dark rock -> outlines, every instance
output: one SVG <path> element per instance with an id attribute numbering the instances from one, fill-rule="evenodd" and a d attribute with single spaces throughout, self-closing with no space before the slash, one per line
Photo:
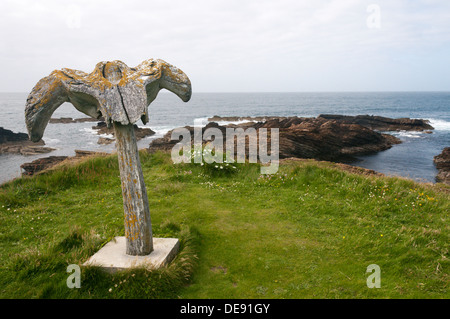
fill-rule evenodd
<path id="1" fill-rule="evenodd" d="M 378 116 L 364 115 L 351 116 L 330 114 L 322 114 L 317 117 L 329 120 L 335 120 L 347 124 L 358 124 L 373 130 L 384 131 L 398 131 L 402 130 L 427 131 L 426 133 L 432 133 L 429 131 L 434 129 L 429 123 L 429 121 L 421 119 L 399 118 L 396 119 Z M 239 117 L 235 116 L 223 117 L 215 115 L 207 120 L 212 121 L 228 121 L 230 122 L 247 120 L 250 121 L 265 122 L 271 120 L 278 120 L 291 122 L 302 118 L 296 117 L 266 116 L 250 117 Z"/>
<path id="2" fill-rule="evenodd" d="M 96 122 L 100 120 L 103 121 L 103 118 L 98 119 L 94 118 L 80 118 L 74 119 L 70 117 L 64 117 L 60 118 L 51 118 L 49 121 L 49 123 L 61 123 L 65 124 L 70 123 L 77 123 L 92 122 Z"/>
<path id="3" fill-rule="evenodd" d="M 382 134 L 373 130 L 358 124 L 351 124 L 336 120 L 330 120 L 322 117 L 312 118 L 288 117 L 290 118 L 275 118 L 262 122 L 233 125 L 221 126 L 214 122 L 211 122 L 202 129 L 203 131 L 210 127 L 216 127 L 220 129 L 225 139 L 226 137 L 226 127 L 232 127 L 236 128 L 241 127 L 245 129 L 249 127 L 257 129 L 266 127 L 269 134 L 270 128 L 279 128 L 279 155 L 280 159 L 293 157 L 298 158 L 312 158 L 320 160 L 336 161 L 347 162 L 355 160 L 357 156 L 374 153 L 388 149 L 393 145 L 400 143 L 399 139 L 393 136 L 386 134 Z M 152 152 L 158 150 L 169 151 L 180 141 L 176 140 L 170 140 L 172 131 L 170 131 L 163 137 L 152 141 L 148 150 Z M 186 127 L 191 133 L 192 142 L 193 144 L 194 127 Z M 270 134 L 267 142 L 270 146 Z"/>
<path id="4" fill-rule="evenodd" d="M 69 118 L 64 117 L 62 118 L 51 118 L 49 121 L 49 123 L 73 123 L 73 118 L 67 117 Z"/>
<path id="5" fill-rule="evenodd" d="M 149 128 L 140 128 L 136 126 L 138 125 L 134 125 L 135 129 L 135 135 L 137 140 L 139 140 L 145 137 L 154 135 L 155 133 L 154 131 Z"/>
<path id="6" fill-rule="evenodd" d="M 374 153 L 388 149 L 393 145 L 400 143 L 399 139 L 393 136 L 386 134 L 382 134 L 373 130 L 358 124 L 350 124 L 335 120 L 329 120 L 319 117 L 317 118 L 289 118 L 282 120 L 270 120 L 261 125 L 254 125 L 258 127 L 271 128 L 275 128 L 279 127 L 280 131 L 279 147 L 280 153 L 280 158 L 294 157 L 333 161 L 353 161 L 358 156 Z"/>
<path id="7" fill-rule="evenodd" d="M 36 173 L 44 170 L 54 166 L 59 163 L 67 159 L 67 156 L 51 156 L 49 157 L 41 158 L 33 161 L 30 163 L 25 163 L 20 166 L 24 171 L 21 175 L 26 175 L 30 176 L 36 174 Z"/>
<path id="8" fill-rule="evenodd" d="M 28 134 L 24 133 L 15 133 L 10 130 L 5 129 L 0 126 L 0 154 L 4 153 L 8 153 L 26 155 L 32 155 L 36 154 L 47 153 L 53 151 L 54 149 L 47 147 L 41 147 L 45 144 L 43 140 L 39 140 L 38 142 L 33 142 L 28 139 Z"/>
<path id="9" fill-rule="evenodd" d="M 75 157 L 63 156 L 51 156 L 38 159 L 33 161 L 29 163 L 25 163 L 20 166 L 23 170 L 22 175 L 30 176 L 40 172 L 51 168 L 63 161 L 70 162 L 75 162 L 80 159 L 85 157 L 92 156 L 104 156 L 109 155 L 109 153 L 81 150 L 75 150 Z"/>
<path id="10" fill-rule="evenodd" d="M 114 143 L 114 139 L 102 137 L 100 137 L 97 142 L 98 144 L 107 145 L 112 143 L 113 141 Z"/>
<path id="11" fill-rule="evenodd" d="M 208 118 L 208 121 L 212 122 L 225 121 L 230 122 L 243 121 L 247 120 L 248 121 L 265 121 L 273 119 L 284 119 L 288 117 L 270 116 L 264 116 L 248 117 L 244 117 L 232 116 L 226 117 L 214 115 L 213 117 Z"/>
<path id="12" fill-rule="evenodd" d="M 442 153 L 434 157 L 434 161 L 435 165 L 438 170 L 439 171 L 437 176 L 436 177 L 436 181 L 448 184 L 450 184 L 450 147 L 447 147 L 443 149 Z"/>
<path id="13" fill-rule="evenodd" d="M 0 144 L 8 142 L 28 141 L 28 134 L 24 133 L 15 133 L 10 130 L 0 127 Z"/>
<path id="14" fill-rule="evenodd" d="M 396 119 L 378 116 L 364 115 L 353 116 L 337 115 L 323 114 L 318 117 L 323 118 L 329 120 L 336 120 L 348 124 L 358 124 L 373 130 L 384 131 L 401 131 L 399 130 L 418 131 L 431 130 L 435 129 L 429 124 L 429 121 L 421 119 L 399 118 Z"/>
<path id="15" fill-rule="evenodd" d="M 145 137 L 154 135 L 155 133 L 154 131 L 149 128 L 141 128 L 134 124 L 135 134 L 137 140 L 139 140 Z M 114 128 L 112 127 L 108 128 L 105 122 L 101 121 L 97 123 L 97 125 L 91 128 L 97 130 L 97 134 L 109 134 L 114 136 Z M 99 139 L 98 143 L 102 145 L 104 141 Z M 110 139 L 112 143 L 112 141 L 114 140 Z"/>

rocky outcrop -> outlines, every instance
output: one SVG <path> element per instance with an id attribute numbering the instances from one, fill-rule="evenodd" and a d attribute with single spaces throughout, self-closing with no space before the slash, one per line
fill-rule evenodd
<path id="1" fill-rule="evenodd" d="M 43 141 L 41 142 L 34 143 L 30 141 L 7 143 L 0 145 L 0 154 L 4 153 L 15 154 L 26 155 L 24 156 L 32 155 L 36 155 L 40 154 L 49 153 L 55 150 L 55 149 L 48 147 L 44 147 L 45 143 Z"/>
<path id="2" fill-rule="evenodd" d="M 352 124 L 346 123 L 336 120 L 330 120 L 320 117 L 315 118 L 289 118 L 281 120 L 277 119 L 270 120 L 264 123 L 255 125 L 254 128 L 279 128 L 280 132 L 280 139 L 279 144 L 280 154 L 280 158 L 290 157 L 309 158 L 332 161 L 341 161 L 345 162 L 355 160 L 357 156 L 365 155 L 389 149 L 392 145 L 400 143 L 399 139 L 391 135 L 380 133 L 358 124 Z"/>
<path id="3" fill-rule="evenodd" d="M 27 141 L 28 139 L 28 135 L 25 133 L 15 133 L 10 130 L 0 127 L 0 144 L 2 144 L 8 142 L 12 142 Z"/>
<path id="4" fill-rule="evenodd" d="M 59 163 L 63 161 L 68 157 L 66 156 L 48 156 L 50 157 L 41 158 L 33 161 L 29 163 L 24 163 L 19 167 L 23 170 L 22 175 L 30 176 L 36 174 L 36 173 L 44 170 L 54 166 Z"/>
<path id="5" fill-rule="evenodd" d="M 438 170 L 438 174 L 436 177 L 436 181 L 448 184 L 450 184 L 450 147 L 446 147 L 442 152 L 442 153 L 434 157 L 434 161 L 435 165 Z"/>
<path id="6" fill-rule="evenodd" d="M 317 117 L 329 120 L 335 120 L 347 124 L 358 124 L 373 130 L 382 131 L 399 131 L 403 130 L 412 131 L 426 131 L 426 133 L 430 133 L 434 129 L 429 123 L 429 121 L 421 119 L 401 118 L 389 118 L 380 116 L 364 115 L 351 116 L 330 114 L 322 114 Z M 215 115 L 207 120 L 216 122 L 223 121 L 231 122 L 244 121 L 265 122 L 271 120 L 280 120 L 294 119 L 299 117 L 262 116 L 254 117 L 241 117 L 233 116 L 223 117 Z"/>
<path id="7" fill-rule="evenodd" d="M 25 163 L 20 166 L 22 170 L 22 175 L 26 176 L 30 176 L 45 170 L 49 169 L 62 162 L 77 162 L 80 158 L 84 158 L 90 156 L 105 156 L 110 154 L 108 153 L 91 151 L 79 150 L 75 150 L 75 157 L 63 156 L 51 156 L 37 159 L 29 163 Z"/>
<path id="8" fill-rule="evenodd" d="M 349 116 L 341 115 L 335 115 L 323 114 L 318 117 L 323 118 L 329 120 L 334 120 L 339 121 L 343 123 L 350 124 L 358 124 L 365 127 L 369 128 L 373 130 L 384 131 L 399 131 L 403 130 L 412 131 L 427 131 L 435 129 L 429 124 L 429 121 L 421 119 L 399 118 L 394 119 L 385 117 L 368 115 Z"/>
<path id="9" fill-rule="evenodd" d="M 208 121 L 213 122 L 225 121 L 228 122 L 249 121 L 255 121 L 257 122 L 261 121 L 265 122 L 265 121 L 273 119 L 285 119 L 288 117 L 272 116 L 260 116 L 252 117 L 246 116 L 242 117 L 234 116 L 227 116 L 229 117 L 223 116 L 219 116 L 215 115 L 209 118 L 208 117 Z"/>
<path id="10" fill-rule="evenodd" d="M 149 128 L 141 128 L 134 124 L 134 128 L 136 139 L 137 140 L 139 140 L 145 137 L 154 135 L 155 133 L 154 131 Z M 105 122 L 101 121 L 97 123 L 97 125 L 91 128 L 97 130 L 97 134 L 107 134 L 115 136 L 114 135 L 114 128 L 112 127 L 108 128 Z M 104 137 L 100 137 L 97 143 L 100 144 L 108 144 L 113 143 L 114 139 Z"/>
<path id="11" fill-rule="evenodd" d="M 60 118 L 51 118 L 49 121 L 49 123 L 59 123 L 63 124 L 74 123 L 96 122 L 100 121 L 104 121 L 104 119 L 102 118 L 98 119 L 94 118 L 80 118 L 74 119 L 70 117 L 62 117 Z"/>
<path id="12" fill-rule="evenodd" d="M 203 128 L 203 133 L 207 128 L 214 127 L 219 128 L 226 139 L 226 127 L 232 127 L 237 128 L 241 127 L 245 129 L 252 126 L 254 129 L 266 128 L 269 133 L 271 128 L 279 128 L 279 158 L 312 158 L 320 160 L 347 162 L 355 160 L 357 156 L 374 153 L 388 149 L 395 144 L 400 143 L 399 139 L 391 135 L 380 133 L 358 124 L 351 124 L 336 120 L 332 120 L 321 117 L 313 118 L 287 117 L 289 118 L 275 118 L 262 122 L 233 125 L 221 126 L 213 121 Z M 163 137 L 152 141 L 148 151 L 165 150 L 171 150 L 178 140 L 170 141 L 172 131 L 170 131 Z M 194 129 L 191 127 L 186 127 L 191 133 L 192 140 Z M 268 145 L 270 145 L 270 136 L 268 140 Z"/>
<path id="13" fill-rule="evenodd" d="M 105 137 L 99 137 L 98 141 L 96 142 L 99 144 L 106 145 L 110 144 L 114 142 L 114 139 L 109 138 Z"/>
<path id="14" fill-rule="evenodd" d="M 0 126 L 0 154 L 6 153 L 26 155 L 33 155 L 37 154 L 46 153 L 53 151 L 54 149 L 47 147 L 43 147 L 45 144 L 43 140 L 39 140 L 38 142 L 31 142 L 28 138 L 28 134 L 24 133 L 15 133 L 10 130 L 5 129 Z"/>

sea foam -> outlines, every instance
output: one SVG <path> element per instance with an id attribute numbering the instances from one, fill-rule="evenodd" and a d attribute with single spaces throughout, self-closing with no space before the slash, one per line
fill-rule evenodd
<path id="1" fill-rule="evenodd" d="M 430 123 L 430 125 L 434 127 L 435 130 L 440 131 L 450 131 L 450 122 L 448 121 L 443 120 L 439 119 L 428 119 Z"/>

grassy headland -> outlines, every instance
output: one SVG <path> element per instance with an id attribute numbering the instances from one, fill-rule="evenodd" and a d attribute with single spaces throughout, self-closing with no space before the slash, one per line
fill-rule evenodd
<path id="1" fill-rule="evenodd" d="M 140 152 L 149 199 L 154 237 L 179 237 L 182 243 L 180 254 L 167 269 L 150 272 L 139 270 L 110 275 L 94 267 L 82 268 L 81 289 L 69 289 L 66 285 L 68 264 L 81 264 L 110 239 L 124 233 L 122 199 L 117 159 L 113 156 L 89 159 L 76 165 L 67 165 L 30 178 L 19 179 L 0 186 L 0 298 L 446 298 L 450 297 L 449 225 L 450 193 L 448 187 L 419 184 L 407 179 L 360 175 L 345 171 L 333 163 L 310 161 L 284 161 L 276 175 L 263 176 L 257 164 L 236 164 L 236 169 L 195 164 L 172 164 L 169 154 Z M 381 267 L 381 288 L 368 289 L 366 267 L 375 263 Z"/>

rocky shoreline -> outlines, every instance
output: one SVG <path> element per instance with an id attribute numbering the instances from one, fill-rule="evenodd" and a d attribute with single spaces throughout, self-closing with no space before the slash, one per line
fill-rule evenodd
<path id="1" fill-rule="evenodd" d="M 63 162 L 74 161 L 90 156 L 104 156 L 109 155 L 109 153 L 99 152 L 80 150 L 75 150 L 75 157 L 63 156 L 51 156 L 37 159 L 29 163 L 24 163 L 19 167 L 23 170 L 22 175 L 25 176 L 29 176 L 34 175 L 40 172 L 51 168 Z"/>
<path id="2" fill-rule="evenodd" d="M 30 141 L 27 133 L 15 133 L 10 130 L 0 127 L 0 154 L 38 155 L 39 154 L 52 152 L 55 148 L 45 147 L 45 143 L 42 139 L 37 142 Z M 91 128 L 97 130 L 98 135 L 106 134 L 114 136 L 114 132 L 113 128 L 108 128 L 105 122 L 94 118 L 81 118 L 75 119 L 68 117 L 63 117 L 61 118 L 51 118 L 49 123 L 54 123 L 67 124 L 74 123 L 97 122 L 97 124 Z M 138 140 L 155 134 L 155 132 L 149 128 L 141 128 L 134 124 L 136 139 Z M 97 144 L 109 144 L 114 142 L 115 138 L 103 137 L 99 137 Z"/>
<path id="3" fill-rule="evenodd" d="M 311 159 L 329 161 L 337 163 L 350 163 L 356 160 L 357 156 L 372 154 L 386 150 L 401 142 L 398 138 L 384 132 L 403 131 L 417 131 L 431 134 L 434 129 L 427 120 L 404 118 L 395 119 L 377 116 L 363 115 L 355 116 L 333 115 L 324 114 L 314 118 L 266 116 L 260 117 L 227 117 L 213 116 L 207 120 L 211 121 L 201 130 L 203 134 L 207 128 L 217 128 L 221 131 L 224 138 L 226 138 L 226 128 L 240 128 L 244 129 L 251 128 L 279 128 L 279 159 Z M 446 148 L 441 154 L 435 157 L 434 162 L 440 173 L 436 176 L 436 181 L 450 184 L 450 148 Z M 158 150 L 169 151 L 180 141 L 170 139 L 173 129 L 163 137 L 152 141 L 149 148 L 150 153 Z M 194 127 L 186 126 L 191 134 L 191 143 L 193 143 Z M 216 122 L 244 122 L 239 124 L 220 125 Z M 248 154 L 248 140 L 245 153 Z M 269 136 L 268 145 L 271 141 Z"/>
<path id="4" fill-rule="evenodd" d="M 210 122 L 203 128 L 203 132 L 210 127 L 218 128 L 226 139 L 226 128 L 253 128 L 257 129 L 264 128 L 279 128 L 279 158 L 308 158 L 338 162 L 352 162 L 358 156 L 376 153 L 388 149 L 394 145 L 402 142 L 391 134 L 382 133 L 385 131 L 399 131 L 403 130 L 420 131 L 429 131 L 434 129 L 426 120 L 401 118 L 397 119 L 366 115 L 354 116 L 332 115 L 320 115 L 314 118 L 298 117 L 278 117 L 274 116 L 262 117 L 223 117 L 215 116 L 208 119 Z M 169 140 L 173 131 L 169 131 L 164 137 L 153 140 L 149 147 L 151 151 L 171 149 L 178 141 Z M 223 126 L 216 123 L 221 121 L 229 121 L 233 122 L 250 121 L 239 124 L 231 124 Z M 193 127 L 187 127 L 191 134 L 193 140 Z"/>
<path id="5" fill-rule="evenodd" d="M 102 121 L 101 121 L 97 123 L 97 125 L 92 127 L 92 129 L 97 130 L 97 134 L 101 135 L 102 134 L 106 134 L 114 136 L 114 130 L 112 127 L 110 128 L 107 127 L 106 122 Z M 137 140 L 139 140 L 148 136 L 151 136 L 155 134 L 155 132 L 149 128 L 141 128 L 134 124 L 134 128 L 136 139 Z M 114 138 L 104 137 L 99 137 L 97 144 L 110 144 L 114 142 Z"/>
<path id="6" fill-rule="evenodd" d="M 11 154 L 30 155 L 40 154 L 44 153 L 48 153 L 54 150 L 54 148 L 44 147 L 45 143 L 43 140 L 36 142 L 29 141 L 28 134 L 24 133 L 15 133 L 10 130 L 0 127 L 0 154 L 4 154 L 7 153 Z"/>
<path id="7" fill-rule="evenodd" d="M 279 128 L 279 159 L 311 159 L 341 163 L 351 163 L 359 156 L 375 153 L 386 150 L 401 142 L 398 138 L 385 132 L 402 131 L 421 131 L 427 133 L 432 133 L 433 128 L 427 120 L 403 118 L 395 119 L 377 116 L 362 115 L 350 116 L 327 114 L 323 114 L 316 117 L 284 117 L 272 116 L 250 117 L 225 117 L 215 116 L 208 119 L 210 122 L 202 128 L 202 132 L 209 128 L 218 128 L 226 139 L 227 128 L 257 129 L 266 128 L 269 133 L 271 128 Z M 28 135 L 24 133 L 15 133 L 0 128 L 0 151 L 17 148 L 14 152 L 21 154 L 33 154 L 53 150 L 42 146 L 45 142 L 33 143 L 28 140 Z M 24 175 L 32 175 L 71 158 L 64 156 L 51 156 L 28 163 L 23 164 Z M 436 178 L 437 182 L 450 183 L 450 148 L 446 148 L 440 155 L 435 157 L 434 162 L 440 173 Z M 170 151 L 180 140 L 171 140 L 172 129 L 162 137 L 154 140 L 149 144 L 148 152 L 154 152 L 159 150 Z M 59 123 L 71 123 L 96 121 L 97 125 L 91 127 L 101 134 L 114 135 L 113 130 L 107 127 L 105 122 L 94 119 L 80 119 L 62 118 L 53 120 Z M 149 128 L 140 128 L 135 125 L 136 138 L 140 139 L 156 133 Z M 99 152 L 77 151 L 75 158 L 93 154 L 104 154 Z M 100 137 L 98 143 L 111 144 L 115 139 L 107 137 Z M 239 124 L 218 125 L 221 121 L 230 122 L 244 122 Z M 194 127 L 186 126 L 190 132 L 193 144 Z M 248 139 L 246 145 L 246 153 L 248 156 Z M 267 140 L 270 146 L 270 133 Z"/>
<path id="8" fill-rule="evenodd" d="M 48 147 L 44 147 L 45 143 L 42 139 L 36 143 L 29 140 L 28 134 L 24 133 L 15 133 L 9 130 L 0 127 L 0 154 L 37 155 L 54 151 L 55 149 Z M 50 168 L 64 161 L 69 161 L 92 155 L 104 155 L 109 153 L 75 150 L 75 157 L 63 156 L 50 156 L 37 159 L 31 162 L 25 163 L 20 166 L 22 170 L 22 175 L 26 176 L 30 176 L 42 171 Z M 90 122 L 98 122 L 92 128 L 96 130 L 99 135 L 104 134 L 108 134 L 114 136 L 114 130 L 111 128 L 107 128 L 106 123 L 97 119 L 89 118 L 71 119 L 73 118 L 58 118 L 56 119 L 51 119 L 49 123 L 60 123 L 64 124 Z M 148 136 L 155 135 L 154 131 L 148 128 L 140 128 L 134 124 L 136 139 L 139 140 Z M 114 142 L 115 138 L 103 137 L 99 137 L 98 144 L 109 144 Z"/>

